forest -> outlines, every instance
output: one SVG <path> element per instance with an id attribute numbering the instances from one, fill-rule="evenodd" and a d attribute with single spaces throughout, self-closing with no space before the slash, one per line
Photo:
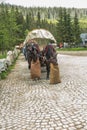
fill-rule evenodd
<path id="1" fill-rule="evenodd" d="M 15 45 L 20 45 L 18 44 L 23 43 L 29 31 L 30 31 L 37 28 L 42 28 L 46 29 L 52 33 L 56 39 L 58 44 L 61 42 L 68 42 L 71 47 L 73 43 L 77 46 L 81 41 L 80 36 L 81 33 L 86 33 L 87 27 L 87 9 L 66 8 L 64 8 L 58 7 L 60 8 L 55 7 L 51 8 L 52 7 L 47 8 L 43 7 L 33 7 L 25 8 L 25 7 L 1 3 L 0 6 L 0 51 L 4 52 L 5 50 L 9 50 L 14 48 Z"/>

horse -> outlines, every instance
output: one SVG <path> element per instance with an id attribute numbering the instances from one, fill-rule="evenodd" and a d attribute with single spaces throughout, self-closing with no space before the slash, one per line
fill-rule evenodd
<path id="1" fill-rule="evenodd" d="M 27 48 L 26 46 L 27 50 L 27 54 L 28 66 L 29 70 L 31 67 L 31 61 L 34 60 L 32 61 L 36 62 L 39 56 L 39 51 L 40 53 L 39 46 L 35 43 L 31 43 L 27 44 Z"/>
<path id="2" fill-rule="evenodd" d="M 44 54 L 44 53 L 43 49 L 42 51 L 40 51 L 39 55 L 39 59 L 41 67 L 42 67 L 46 66 L 46 62 Z"/>
<path id="3" fill-rule="evenodd" d="M 56 65 L 57 63 L 57 61 L 56 54 L 57 56 L 56 51 L 52 45 L 53 44 L 48 44 L 43 51 L 45 56 L 46 61 L 45 59 L 45 61 L 47 74 L 46 79 L 49 79 L 50 69 L 50 63 L 54 63 L 54 61 Z"/>
<path id="4" fill-rule="evenodd" d="M 27 50 L 26 48 L 27 52 L 27 54 L 28 66 L 29 70 L 31 67 L 31 62 L 33 59 L 34 62 L 38 61 L 36 60 L 39 59 L 41 67 L 46 66 L 47 76 L 46 74 L 46 79 L 49 79 L 50 69 L 50 63 L 53 62 L 57 61 L 56 59 L 55 61 L 56 57 L 54 58 L 54 57 L 56 53 L 56 52 L 53 46 L 51 45 L 53 44 L 48 44 L 41 52 L 38 45 L 38 44 L 32 42 L 26 45 Z"/>

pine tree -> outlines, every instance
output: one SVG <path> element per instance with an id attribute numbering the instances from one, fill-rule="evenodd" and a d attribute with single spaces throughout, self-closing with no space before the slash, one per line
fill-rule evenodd
<path id="1" fill-rule="evenodd" d="M 0 48 L 2 51 L 2 53 L 7 49 L 9 48 L 9 42 L 10 44 L 9 40 L 10 38 L 9 31 L 9 26 L 8 28 L 9 22 L 8 23 L 9 17 L 9 15 L 7 6 L 4 6 L 4 4 L 1 5 L 0 18 Z"/>
<path id="2" fill-rule="evenodd" d="M 37 16 L 37 28 L 40 28 L 41 26 L 41 20 L 40 11 L 38 11 Z"/>
<path id="3" fill-rule="evenodd" d="M 56 37 L 58 42 L 63 42 L 63 32 L 64 28 L 63 21 L 63 12 L 62 8 L 60 8 L 59 13 L 59 17 L 57 21 L 57 28 L 56 26 L 57 32 Z"/>
<path id="4" fill-rule="evenodd" d="M 73 36 L 72 29 L 72 25 L 71 18 L 69 12 L 67 12 L 66 8 L 60 8 L 59 13 L 59 17 L 57 25 L 57 31 L 58 39 L 56 39 L 60 42 L 64 42 L 62 43 L 67 42 L 71 47 L 71 45 L 73 41 Z"/>
<path id="5" fill-rule="evenodd" d="M 24 33 L 26 28 L 25 27 L 25 22 L 24 17 L 21 11 L 20 13 L 17 7 L 15 13 L 16 23 L 18 28 L 16 32 L 17 43 L 18 42 L 22 42 L 22 39 L 24 39 Z"/>
<path id="6" fill-rule="evenodd" d="M 66 42 L 69 43 L 70 47 L 73 41 L 73 37 L 72 26 L 71 18 L 69 13 L 67 13 L 67 17 L 66 28 Z"/>
<path id="7" fill-rule="evenodd" d="M 78 46 L 78 45 L 80 41 L 80 28 L 78 19 L 77 14 L 76 12 L 75 15 L 73 25 L 73 32 L 75 45 Z"/>

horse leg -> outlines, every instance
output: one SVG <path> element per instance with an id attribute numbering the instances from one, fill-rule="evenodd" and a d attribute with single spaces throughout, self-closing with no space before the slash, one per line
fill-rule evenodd
<path id="1" fill-rule="evenodd" d="M 30 70 L 31 66 L 31 59 L 32 61 L 31 57 L 28 57 L 28 67 Z"/>
<path id="2" fill-rule="evenodd" d="M 50 69 L 50 63 L 46 63 L 46 67 L 47 73 L 46 79 L 49 79 Z"/>

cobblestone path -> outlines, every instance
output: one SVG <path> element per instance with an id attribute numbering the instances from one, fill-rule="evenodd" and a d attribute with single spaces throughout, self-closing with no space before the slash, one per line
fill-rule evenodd
<path id="1" fill-rule="evenodd" d="M 58 60 L 60 71 L 61 80 L 62 82 L 58 84 L 54 85 L 50 85 L 48 80 L 44 79 L 46 78 L 46 72 L 42 72 L 41 80 L 37 81 L 32 81 L 30 78 L 30 74 L 28 69 L 28 65 L 24 58 L 25 57 L 21 54 L 18 59 L 14 69 L 12 71 L 9 75 L 7 79 L 0 81 L 0 130 L 87 130 L 87 57 L 75 56 L 71 56 L 58 54 Z"/>

